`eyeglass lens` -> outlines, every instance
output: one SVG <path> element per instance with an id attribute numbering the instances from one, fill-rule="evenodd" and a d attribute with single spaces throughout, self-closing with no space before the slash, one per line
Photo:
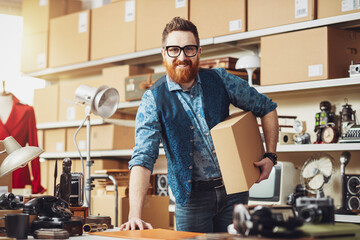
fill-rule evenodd
<path id="1" fill-rule="evenodd" d="M 198 47 L 195 45 L 188 45 L 183 47 L 177 46 L 167 46 L 166 49 L 169 56 L 170 57 L 178 57 L 181 53 L 181 51 L 184 51 L 185 56 L 190 57 L 192 57 L 196 55 L 198 50 Z"/>

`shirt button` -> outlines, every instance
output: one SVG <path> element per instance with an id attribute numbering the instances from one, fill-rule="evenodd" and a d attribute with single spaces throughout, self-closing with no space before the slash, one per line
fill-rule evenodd
<path id="1" fill-rule="evenodd" d="M 193 153 L 189 153 L 190 156 L 193 156 Z"/>
<path id="2" fill-rule="evenodd" d="M 215 155 L 216 151 L 215 150 L 212 151 Z"/>
<path id="3" fill-rule="evenodd" d="M 191 95 L 189 96 L 192 98 L 195 96 Z"/>
<path id="4" fill-rule="evenodd" d="M 190 129 L 193 130 L 195 128 L 192 126 L 190 126 Z"/>
<path id="5" fill-rule="evenodd" d="M 209 136 L 209 133 L 207 132 L 204 134 L 207 136 Z"/>
<path id="6" fill-rule="evenodd" d="M 198 114 L 198 117 L 201 117 L 201 114 Z"/>
<path id="7" fill-rule="evenodd" d="M 189 191 L 188 193 L 187 191 L 187 195 L 190 195 Z"/>
<path id="8" fill-rule="evenodd" d="M 189 180 L 188 179 L 188 183 L 191 183 L 193 181 Z"/>
<path id="9" fill-rule="evenodd" d="M 193 167 L 191 166 L 189 166 L 190 171 Z"/>
<path id="10" fill-rule="evenodd" d="M 193 143 L 195 141 L 192 139 L 191 138 L 190 143 Z"/>

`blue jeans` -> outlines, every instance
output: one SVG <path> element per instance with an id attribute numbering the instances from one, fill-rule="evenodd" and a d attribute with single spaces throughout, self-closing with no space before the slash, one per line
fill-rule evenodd
<path id="1" fill-rule="evenodd" d="M 247 204 L 249 195 L 248 191 L 239 193 L 227 195 L 224 187 L 220 187 L 205 191 L 192 191 L 190 199 L 184 207 L 179 204 L 175 204 L 175 208 L 176 230 L 181 231 L 199 232 L 204 233 L 223 232 L 227 232 L 227 226 L 233 223 L 233 211 L 234 205 L 242 203 L 243 204 Z"/>

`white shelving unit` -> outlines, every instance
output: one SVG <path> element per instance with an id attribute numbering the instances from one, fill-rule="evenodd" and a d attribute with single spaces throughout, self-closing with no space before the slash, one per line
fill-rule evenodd
<path id="1" fill-rule="evenodd" d="M 346 29 L 360 26 L 360 12 L 344 15 L 280 26 L 252 31 L 205 39 L 200 40 L 200 45 L 208 50 L 215 51 L 220 48 L 223 49 L 232 49 L 241 45 L 256 44 L 260 42 L 260 37 L 265 36 L 282 33 L 306 29 L 324 26 L 334 26 Z M 160 52 L 160 48 L 153 49 L 105 58 L 72 65 L 54 68 L 50 68 L 28 74 L 29 76 L 42 78 L 46 80 L 52 80 L 58 75 L 65 74 L 69 75 L 85 69 L 100 68 L 106 65 L 115 63 L 120 64 L 128 64 L 135 60 L 141 62 L 142 60 L 157 59 L 161 59 Z M 335 87 L 360 86 L 360 77 L 354 77 L 352 78 L 345 78 L 303 82 L 295 83 L 266 86 L 254 86 L 259 92 L 267 94 L 316 89 L 327 89 Z M 301 152 L 324 151 L 360 151 L 360 143 L 349 143 L 347 144 L 318 144 L 296 145 L 278 145 L 278 152 Z M 132 155 L 132 150 L 113 150 L 109 151 L 91 151 L 91 157 L 127 157 Z M 37 124 L 38 129 L 46 129 L 68 127 L 76 127 L 80 125 L 82 121 L 75 121 L 71 122 L 63 122 L 45 123 Z M 77 152 L 56 153 L 48 152 L 41 155 L 42 158 L 49 159 L 69 157 L 79 157 Z M 126 111 L 131 109 L 135 109 L 140 105 L 140 101 L 128 102 L 119 103 L 118 111 Z M 108 123 L 101 119 L 92 119 L 91 125 L 98 125 Z M 134 121 L 124 122 L 122 124 L 130 126 L 134 126 Z M 159 155 L 164 155 L 164 151 L 161 147 Z M 85 156 L 87 153 L 81 153 Z"/>

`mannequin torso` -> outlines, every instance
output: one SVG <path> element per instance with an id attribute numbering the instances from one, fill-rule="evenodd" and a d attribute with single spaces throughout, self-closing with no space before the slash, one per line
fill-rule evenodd
<path id="1" fill-rule="evenodd" d="M 11 94 L 8 95 L 0 96 L 0 120 L 1 120 L 3 124 L 5 124 L 11 112 L 13 104 L 13 99 Z"/>

